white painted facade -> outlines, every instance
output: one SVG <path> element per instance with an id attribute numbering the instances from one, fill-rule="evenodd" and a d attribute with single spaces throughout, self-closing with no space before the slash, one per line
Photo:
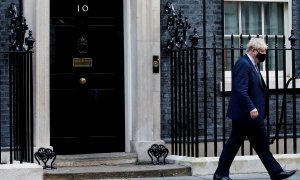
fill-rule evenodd
<path id="1" fill-rule="evenodd" d="M 150 160 L 146 150 L 154 143 L 161 144 L 164 142 L 160 139 L 160 73 L 154 74 L 152 71 L 152 58 L 155 54 L 160 56 L 160 0 L 123 0 L 124 16 L 124 77 L 125 87 L 124 91 L 125 95 L 125 138 L 126 152 L 137 152 L 139 161 Z M 49 62 L 50 58 L 50 0 L 24 0 L 24 15 L 36 41 L 35 43 L 34 56 L 34 136 L 35 150 L 41 147 L 50 147 L 50 88 L 49 84 L 50 80 Z"/>

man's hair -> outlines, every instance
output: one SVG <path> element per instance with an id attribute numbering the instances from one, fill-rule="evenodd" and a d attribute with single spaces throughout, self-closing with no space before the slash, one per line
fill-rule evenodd
<path id="1" fill-rule="evenodd" d="M 257 49 L 267 49 L 267 46 L 263 38 L 251 38 L 247 45 L 247 47 L 246 51 L 248 52 L 253 49 L 259 50 Z"/>

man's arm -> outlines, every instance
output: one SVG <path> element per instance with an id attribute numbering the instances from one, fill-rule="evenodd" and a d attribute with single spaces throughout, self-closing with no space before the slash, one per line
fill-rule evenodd
<path id="1" fill-rule="evenodd" d="M 250 114 L 251 118 L 254 117 L 256 118 L 258 113 L 254 104 L 250 98 L 248 93 L 249 87 L 249 75 L 251 68 L 250 64 L 245 60 L 238 60 L 233 69 L 232 80 L 233 78 L 233 89 L 232 89 L 237 97 L 237 98 L 243 107 L 243 108 L 246 113 L 253 112 L 251 113 Z"/>

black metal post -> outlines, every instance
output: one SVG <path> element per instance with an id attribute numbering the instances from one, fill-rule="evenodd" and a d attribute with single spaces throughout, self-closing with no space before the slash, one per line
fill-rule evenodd
<path id="1" fill-rule="evenodd" d="M 222 68 L 221 66 L 222 72 L 222 92 L 225 92 L 225 60 L 225 37 L 224 39 L 225 35 L 224 29 L 225 28 L 221 28 L 222 36 L 222 43 L 221 41 L 222 49 L 222 63 L 221 61 Z M 225 105 L 225 95 L 222 95 L 222 121 L 224 125 L 224 123 L 226 118 Z M 221 13 L 224 14 L 224 1 L 221 1 Z M 222 140 L 223 145 L 224 147 L 225 141 L 225 134 L 224 132 Z M 222 26 L 223 27 L 224 27 L 224 18 L 221 18 Z M 223 133 L 224 131 L 224 127 L 223 129 Z"/>
<path id="2" fill-rule="evenodd" d="M 282 106 L 283 106 L 282 108 L 283 114 L 282 114 L 284 121 L 284 154 L 287 154 L 287 117 L 286 108 L 287 102 L 286 104 L 286 99 L 287 91 L 286 93 L 287 88 L 285 84 L 285 82 L 287 82 L 287 76 L 286 60 L 286 53 L 285 36 L 283 36 L 283 78 L 284 92 L 282 101 L 285 102 Z"/>
<path id="3" fill-rule="evenodd" d="M 296 120 L 296 96 L 295 87 L 296 89 L 295 70 L 296 66 L 295 59 L 295 51 L 296 39 L 294 34 L 294 30 L 291 30 L 291 36 L 289 38 L 291 44 L 292 56 L 292 77 L 294 78 L 292 83 L 292 87 L 293 91 L 292 90 L 293 104 L 293 149 L 294 153 L 297 153 L 297 134 L 296 129 L 297 131 L 296 125 L 297 127 Z"/>
<path id="4" fill-rule="evenodd" d="M 204 108 L 204 144 L 205 144 L 204 151 L 205 157 L 207 157 L 208 145 L 207 147 L 208 142 L 207 135 L 208 134 L 207 129 L 208 122 L 207 99 L 207 58 L 207 52 L 206 45 L 207 47 L 206 40 L 206 0 L 203 0 L 202 3 L 203 3 L 202 7 L 203 7 L 203 44 L 203 77 L 204 81 L 203 88 L 203 96 L 204 100 L 203 104 Z M 199 138 L 198 135 L 197 138 Z M 198 125 L 199 127 L 199 124 Z M 198 148 L 198 145 L 197 146 Z"/>
<path id="5" fill-rule="evenodd" d="M 191 154 L 191 141 L 192 143 L 191 136 L 191 120 L 192 122 L 191 113 L 191 91 L 190 84 L 191 86 L 190 77 L 190 50 L 187 50 L 186 63 L 186 81 L 187 101 L 186 99 L 187 107 L 187 141 L 187 156 L 190 156 Z"/>
<path id="6" fill-rule="evenodd" d="M 194 77 L 195 85 L 194 89 L 195 97 L 195 150 L 196 154 L 195 157 L 199 157 L 199 106 L 198 101 L 199 103 L 198 88 L 198 55 L 198 50 L 196 49 L 193 51 L 195 52 L 194 57 Z"/>
<path id="7" fill-rule="evenodd" d="M 175 123 L 174 105 L 174 52 L 172 51 L 170 51 L 170 76 L 171 84 L 170 82 L 171 98 L 171 150 L 172 154 L 175 154 L 175 149 L 174 145 L 175 141 L 175 132 L 174 134 L 175 128 Z"/>
<path id="8" fill-rule="evenodd" d="M 217 54 L 216 49 L 217 51 L 216 44 L 216 36 L 214 33 L 213 40 L 213 73 L 214 73 L 213 84 L 214 89 L 213 90 L 213 96 L 214 116 L 214 156 L 217 156 L 217 144 L 218 140 L 217 135 L 218 137 L 217 130 L 217 125 L 218 120 L 217 109 Z"/>
<path id="9" fill-rule="evenodd" d="M 279 70 L 278 63 L 278 38 L 276 34 L 275 37 L 275 81 L 276 79 L 275 84 L 275 88 L 278 89 L 279 89 L 279 84 L 278 80 L 279 76 L 278 71 Z M 277 90 L 275 93 L 275 103 L 276 107 L 275 111 L 276 127 L 278 126 L 279 120 L 279 93 Z M 276 144 L 276 153 L 279 153 L 279 139 L 277 139 Z"/>
<path id="10" fill-rule="evenodd" d="M 190 50 L 191 54 L 190 68 L 191 70 L 190 76 L 191 82 L 191 120 L 192 118 L 191 125 L 191 156 L 194 157 L 195 155 L 195 124 L 196 124 L 194 120 L 196 118 L 195 113 L 196 112 L 195 109 L 195 81 L 194 74 L 195 76 L 194 59 L 196 50 L 192 49 Z"/>
<path id="11" fill-rule="evenodd" d="M 10 164 L 15 160 L 22 162 L 33 162 L 33 105 L 32 86 L 33 81 L 32 72 L 32 51 L 35 40 L 32 36 L 32 31 L 29 31 L 29 36 L 25 38 L 25 34 L 28 29 L 25 18 L 23 15 L 23 0 L 18 0 L 19 9 L 16 8 L 16 4 L 12 3 L 10 4 L 9 11 L 11 18 L 9 41 L 9 89 L 10 87 L 9 97 L 10 135 Z M 24 48 L 26 44 L 28 48 Z"/>

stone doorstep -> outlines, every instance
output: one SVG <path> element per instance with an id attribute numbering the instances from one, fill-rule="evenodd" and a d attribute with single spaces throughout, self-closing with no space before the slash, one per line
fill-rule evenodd
<path id="1" fill-rule="evenodd" d="M 55 167 L 72 167 L 81 166 L 79 167 L 86 166 L 109 165 L 133 164 L 137 163 L 137 154 L 135 153 L 127 153 L 121 152 L 119 153 L 101 153 L 89 154 L 69 155 L 57 155 L 57 157 L 53 165 Z"/>
<path id="2" fill-rule="evenodd" d="M 187 176 L 191 176 L 191 168 L 175 164 L 159 165 L 132 165 L 126 164 L 128 165 L 107 165 L 83 167 L 60 167 L 56 169 L 50 170 L 44 170 L 44 180 L 53 180 L 66 179 L 70 180 L 85 179 L 94 179 L 117 178 L 130 178 L 153 177 L 170 177 Z"/>
<path id="3" fill-rule="evenodd" d="M 217 167 L 219 159 L 219 157 L 201 157 L 197 158 L 180 156 L 170 155 L 167 158 L 167 162 L 181 165 L 186 166 L 191 168 L 192 172 L 192 176 L 212 175 Z M 250 156 L 236 156 L 231 167 L 230 172 L 234 174 L 237 173 L 257 173 L 266 172 L 265 168 L 257 155 Z M 300 169 L 300 154 L 274 154 L 275 159 L 280 163 L 283 168 L 287 170 Z"/>
<path id="4" fill-rule="evenodd" d="M 48 169 L 44 170 L 44 180 L 53 180 L 68 179 L 73 180 L 82 179 L 92 179 L 115 178 L 128 178 L 151 177 L 163 177 L 186 176 L 191 176 L 191 168 L 176 164 L 156 165 L 151 164 L 150 157 L 148 164 L 137 164 L 137 153 L 100 153 L 98 154 L 91 154 L 69 155 L 58 155 L 54 163 L 54 167 L 57 168 L 52 170 Z"/>

